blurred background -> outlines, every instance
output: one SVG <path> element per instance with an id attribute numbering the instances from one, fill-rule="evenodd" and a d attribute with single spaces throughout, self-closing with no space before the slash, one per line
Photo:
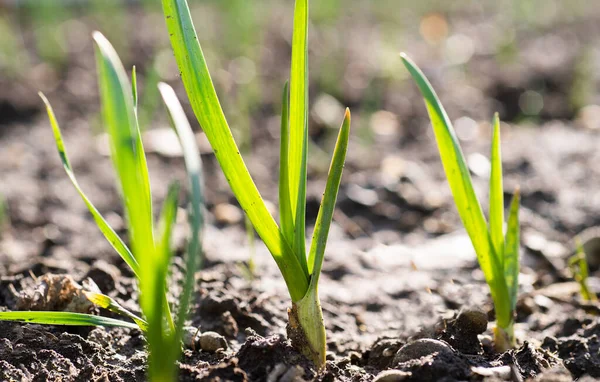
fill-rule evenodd
<path id="1" fill-rule="evenodd" d="M 593 192 L 600 183 L 600 169 L 596 169 L 598 140 L 595 130 L 600 129 L 600 8 L 588 0 L 498 0 L 494 1 L 323 0 L 311 2 L 310 49 L 310 149 L 309 219 L 315 219 L 332 148 L 346 105 L 353 113 L 351 148 L 335 220 L 347 237 L 366 238 L 365 243 L 417 242 L 458 229 L 459 223 L 444 179 L 423 103 L 399 58 L 399 51 L 407 52 L 424 70 L 439 94 L 463 144 L 475 182 L 484 196 L 489 169 L 490 120 L 497 110 L 502 120 L 507 197 L 519 183 L 524 195 L 524 223 L 560 241 L 600 222 L 600 197 Z M 215 225 L 243 230 L 243 217 L 213 159 L 183 91 L 158 0 L 0 0 L 0 190 L 5 220 L 13 233 L 2 241 L 4 250 L 25 255 L 58 250 L 52 243 L 63 242 L 73 252 L 90 257 L 106 245 L 99 239 L 98 249 L 79 235 L 67 241 L 71 233 L 87 232 L 99 237 L 63 173 L 37 91 L 44 91 L 56 109 L 78 175 L 91 198 L 118 228 L 123 226 L 102 135 L 91 32 L 99 29 L 114 45 L 127 68 L 137 66 L 142 122 L 156 197 L 162 199 L 169 178 L 184 176 L 181 158 L 156 89 L 157 81 L 166 81 L 175 86 L 196 130 L 207 168 L 208 207 Z M 293 1 L 190 0 L 196 28 L 225 112 L 264 197 L 275 205 L 281 88 L 289 75 L 293 9 Z"/>

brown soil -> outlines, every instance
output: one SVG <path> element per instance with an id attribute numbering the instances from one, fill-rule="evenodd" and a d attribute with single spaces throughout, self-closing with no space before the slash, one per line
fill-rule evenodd
<path id="1" fill-rule="evenodd" d="M 380 107 L 394 114 L 399 126 L 389 135 L 372 135 L 368 145 L 358 137 L 367 121 L 367 94 L 347 92 L 339 101 L 358 108 L 357 121 L 327 252 L 320 291 L 328 337 L 327 370 L 319 372 L 290 346 L 285 334 L 289 297 L 274 262 L 262 244 L 256 246 L 257 277 L 249 279 L 240 266 L 250 255 L 243 224 L 234 217 L 220 216 L 215 206 L 235 202 L 210 152 L 204 149 L 209 221 L 205 234 L 206 263 L 199 275 L 189 324 L 225 336 L 229 348 L 215 352 L 187 349 L 180 363 L 180 380 L 285 381 L 315 380 L 330 381 L 406 381 L 523 380 L 531 378 L 550 381 L 600 378 L 599 306 L 582 302 L 564 264 L 572 251 L 572 236 L 600 223 L 600 201 L 594 193 L 600 183 L 597 167 L 600 138 L 595 130 L 583 128 L 575 110 L 565 106 L 577 53 L 568 43 L 571 38 L 583 44 L 600 37 L 600 30 L 592 27 L 600 18 L 591 14 L 578 23 L 517 36 L 527 55 L 520 56 L 520 65 L 506 67 L 484 54 L 476 54 L 468 64 L 469 79 L 442 76 L 442 61 L 416 42 L 406 48 L 432 79 L 452 118 L 465 114 L 476 120 L 489 119 L 496 108 L 510 124 L 502 126 L 506 199 L 517 184 L 522 187 L 522 264 L 517 326 L 518 348 L 499 355 L 493 350 L 490 337 L 494 315 L 489 295 L 466 234 L 461 229 L 430 133 L 423 104 L 411 82 L 372 84 L 383 95 Z M 91 278 L 102 291 L 137 313 L 137 294 L 131 273 L 101 236 L 62 169 L 48 125 L 34 90 L 47 85 L 0 77 L 0 193 L 6 201 L 8 216 L 0 236 L 0 309 L 14 310 L 23 304 L 22 292 L 32 294 L 41 275 L 69 275 L 79 284 Z M 55 381 L 144 381 L 146 357 L 144 339 L 138 330 L 27 325 L 0 322 L 0 380 Z M 102 154 L 102 140 L 92 135 L 97 104 L 90 45 L 72 57 L 49 94 L 64 129 L 67 148 L 79 180 L 92 201 L 121 235 L 126 233 L 109 159 Z M 247 161 L 266 199 L 276 201 L 277 126 L 271 127 L 277 104 L 265 103 L 252 115 L 253 145 Z M 169 179 L 185 180 L 183 160 L 152 152 L 148 158 L 155 202 L 163 201 Z M 519 119 L 519 98 L 523 91 L 544 83 L 547 104 L 535 123 L 511 124 Z M 307 221 L 314 222 L 324 183 L 319 157 L 311 161 Z M 465 152 L 488 155 L 490 129 L 484 122 L 468 131 L 469 138 L 463 141 Z M 280 37 L 267 42 L 280 60 L 271 60 L 273 74 L 285 71 L 289 45 Z M 473 154 L 469 158 L 479 195 L 486 195 L 485 158 Z M 313 117 L 311 135 L 317 145 L 328 151 L 332 134 Z M 141 41 L 131 60 L 138 63 L 152 51 L 140 30 L 133 35 Z M 561 59 L 545 61 L 544 39 L 552 37 L 564 42 L 553 54 Z M 592 289 L 596 290 L 600 250 L 592 248 L 588 247 L 592 271 Z M 171 291 L 176 296 L 181 278 L 182 258 L 175 257 Z M 186 225 L 182 219 L 174 237 L 181 256 Z M 458 21 L 472 19 L 469 13 L 455 16 L 456 31 L 466 27 Z M 163 115 L 153 127 L 166 127 Z M 595 230 L 587 230 L 587 239 L 595 238 Z M 317 83 L 310 93 L 321 94 Z M 475 103 L 468 96 L 476 88 Z"/>

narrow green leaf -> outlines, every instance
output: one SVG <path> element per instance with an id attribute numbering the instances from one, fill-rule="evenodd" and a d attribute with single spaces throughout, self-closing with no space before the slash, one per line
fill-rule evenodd
<path id="1" fill-rule="evenodd" d="M 191 230 L 191 236 L 188 243 L 186 262 L 186 275 L 182 293 L 179 298 L 180 301 L 176 325 L 176 334 L 175 338 L 176 344 L 180 341 L 185 320 L 187 316 L 190 300 L 194 287 L 196 269 L 202 267 L 201 242 L 201 235 L 204 225 L 203 205 L 204 207 L 203 176 L 201 159 L 193 131 L 182 107 L 172 87 L 164 83 L 159 83 L 158 87 L 180 141 L 183 151 L 191 194 L 191 198 L 188 213 L 188 218 Z"/>
<path id="2" fill-rule="evenodd" d="M 132 84 L 132 91 L 133 103 L 134 109 L 137 109 L 138 105 L 138 96 L 136 67 L 135 64 L 132 68 L 131 80 Z"/>
<path id="3" fill-rule="evenodd" d="M 60 128 L 52 108 L 46 97 L 41 92 L 39 94 L 46 106 L 48 116 L 53 130 L 56 145 L 64 168 L 69 178 L 83 200 L 99 228 L 109 242 L 121 257 L 129 266 L 136 276 L 139 274 L 139 266 L 137 261 L 122 240 L 108 224 L 103 217 L 83 192 L 76 179 L 66 152 Z"/>
<path id="4" fill-rule="evenodd" d="M 281 229 L 285 237 L 289 243 L 294 243 L 294 216 L 291 209 L 289 169 L 288 165 L 289 147 L 290 136 L 289 127 L 289 83 L 285 82 L 282 98 L 281 127 L 280 148 L 280 162 L 279 185 L 279 212 Z"/>
<path id="5" fill-rule="evenodd" d="M 158 376 L 175 374 L 174 364 L 179 357 L 181 347 L 178 342 L 174 341 L 175 329 L 165 292 L 167 287 L 168 270 L 170 261 L 172 256 L 171 243 L 172 229 L 176 219 L 178 197 L 180 188 L 178 182 L 173 182 L 170 187 L 162 209 L 158 226 L 156 249 L 156 260 L 154 265 L 153 280 L 146 280 L 145 287 L 152 295 L 154 311 L 145 313 L 149 324 L 148 339 L 150 347 L 149 372 L 150 379 L 159 380 Z"/>
<path id="6" fill-rule="evenodd" d="M 595 293 L 591 291 L 587 283 L 589 275 L 588 265 L 585 252 L 582 244 L 579 238 L 575 237 L 576 247 L 576 254 L 569 258 L 568 264 L 574 278 L 580 284 L 580 292 L 584 300 L 589 301 L 597 301 L 597 297 Z"/>
<path id="7" fill-rule="evenodd" d="M 141 294 L 140 301 L 144 315 L 151 316 L 157 311 L 153 294 L 154 287 L 153 283 L 157 256 L 154 239 L 152 206 L 148 171 L 132 96 L 131 87 L 122 64 L 115 50 L 101 33 L 94 32 L 93 37 L 96 43 L 96 53 L 99 83 L 102 105 L 102 113 L 104 125 L 108 133 L 111 150 L 111 158 L 117 174 L 125 207 L 125 214 L 127 219 L 130 239 L 134 254 L 140 265 L 139 281 Z M 168 305 L 162 306 L 167 314 Z"/>
<path id="8" fill-rule="evenodd" d="M 504 271 L 502 263 L 495 252 L 481 206 L 476 196 L 467 164 L 450 121 L 433 88 L 422 72 L 407 55 L 401 55 L 404 64 L 422 93 L 428 111 L 435 135 L 441 159 L 454 199 L 459 214 L 476 252 L 479 263 L 490 289 L 495 306 L 498 325 L 504 329 L 512 320 L 507 287 L 504 278 Z"/>
<path id="9" fill-rule="evenodd" d="M 133 329 L 139 329 L 137 325 L 133 323 L 95 315 L 69 312 L 31 311 L 16 311 L 12 312 L 0 312 L 0 321 L 12 321 L 28 323 L 51 325 L 88 326 L 102 326 L 123 327 Z"/>
<path id="10" fill-rule="evenodd" d="M 335 204 L 341 181 L 346 155 L 348 145 L 351 117 L 349 109 L 346 109 L 345 116 L 341 128 L 339 132 L 330 167 L 326 186 L 317 217 L 312 239 L 308 262 L 309 270 L 311 274 L 311 281 L 310 288 L 317 288 L 324 256 L 327 239 L 335 207 Z"/>
<path id="11" fill-rule="evenodd" d="M 304 271 L 308 274 L 305 244 L 306 187 L 307 165 L 308 123 L 308 18 L 309 11 L 308 6 L 308 0 L 296 0 L 295 4 L 290 79 L 290 127 L 289 160 L 288 169 L 291 210 L 294 217 L 294 228 L 295 234 L 293 244 L 294 251 Z M 279 161 L 285 161 L 285 157 L 281 157 Z"/>
<path id="12" fill-rule="evenodd" d="M 167 195 L 165 199 L 159 220 L 157 235 L 156 236 L 158 240 L 157 245 L 158 252 L 157 261 L 158 268 L 155 270 L 160 273 L 164 270 L 164 275 L 167 274 L 169 264 L 172 256 L 172 252 L 170 246 L 173 227 L 177 212 L 178 195 L 181 189 L 177 181 L 170 183 Z"/>
<path id="13" fill-rule="evenodd" d="M 250 219 L 257 232 L 271 253 L 282 273 L 293 301 L 297 301 L 302 298 L 308 287 L 308 278 L 292 249 L 269 212 L 252 179 L 236 145 L 222 110 L 192 22 L 187 0 L 163 0 L 162 3 L 168 30 L 178 66 L 193 109 L 209 141 L 233 192 L 241 206 Z"/>
<path id="14" fill-rule="evenodd" d="M 152 286 L 154 306 L 158 307 L 153 315 L 154 322 L 149 325 L 157 328 L 157 336 L 174 331 L 175 327 L 170 312 L 170 308 L 168 302 L 165 297 L 166 285 L 168 274 L 168 270 L 173 253 L 171 249 L 171 239 L 173 227 L 176 219 L 178 198 L 180 189 L 178 182 L 172 182 L 169 187 L 160 216 L 156 238 L 156 258 L 153 265 L 152 281 L 147 282 Z M 161 328 L 165 317 L 168 328 Z M 166 312 L 166 317 L 161 314 Z M 152 319 L 148 317 L 149 322 Z"/>
<path id="15" fill-rule="evenodd" d="M 504 206 L 503 183 L 500 140 L 500 123 L 498 113 L 495 113 L 493 123 L 493 130 L 491 150 L 491 167 L 489 201 L 489 228 L 490 234 L 496 254 L 500 254 L 504 253 L 504 234 L 503 230 L 504 222 Z M 503 263 L 504 261 L 501 257 L 500 262 Z"/>
<path id="16" fill-rule="evenodd" d="M 504 271 L 506 283 L 511 303 L 511 311 L 514 311 L 516 308 L 518 289 L 519 259 L 520 227 L 519 220 L 520 196 L 520 190 L 517 188 L 512 199 L 509 214 L 507 225 L 507 231 L 505 240 L 504 257 Z"/>
<path id="17" fill-rule="evenodd" d="M 96 43 L 98 75 L 102 104 L 102 112 L 104 124 L 109 136 L 113 164 L 117 173 L 124 202 L 133 252 L 141 266 L 141 280 L 143 281 L 145 272 L 153 272 L 150 268 L 145 266 L 142 257 L 154 256 L 153 218 L 148 170 L 135 115 L 131 87 L 122 64 L 115 50 L 106 38 L 100 32 L 94 32 L 93 37 Z"/>
<path id="18" fill-rule="evenodd" d="M 133 320 L 138 326 L 142 331 L 147 332 L 148 328 L 147 322 L 133 313 L 128 310 L 121 305 L 115 300 L 109 296 L 100 293 L 89 291 L 83 291 L 83 292 L 87 299 L 94 304 L 100 307 L 108 310 L 114 313 L 122 315 L 127 317 Z"/>

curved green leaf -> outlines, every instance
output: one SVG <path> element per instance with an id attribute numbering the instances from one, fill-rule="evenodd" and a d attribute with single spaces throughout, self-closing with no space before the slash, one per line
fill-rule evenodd
<path id="1" fill-rule="evenodd" d="M 284 86 L 282 97 L 281 127 L 280 140 L 280 155 L 279 190 L 279 215 L 282 232 L 289 243 L 294 243 L 294 216 L 292 212 L 290 190 L 289 167 L 289 161 L 286 160 L 289 156 L 290 133 L 289 128 L 289 84 L 287 81 Z"/>
<path id="2" fill-rule="evenodd" d="M 121 305 L 115 300 L 109 296 L 100 293 L 89 291 L 83 291 L 83 292 L 87 299 L 94 304 L 100 307 L 108 310 L 114 313 L 122 315 L 127 317 L 133 320 L 138 326 L 142 331 L 146 332 L 148 329 L 148 325 L 146 321 L 136 315 L 125 308 Z"/>
<path id="3" fill-rule="evenodd" d="M 416 83 L 424 99 L 434 131 L 441 159 L 449 185 L 451 189 L 458 212 L 475 250 L 479 264 L 483 272 L 490 289 L 495 306 L 498 325 L 503 328 L 507 327 L 512 320 L 508 290 L 505 281 L 503 264 L 494 250 L 487 223 L 480 204 L 476 196 L 469 171 L 455 132 L 450 121 L 433 88 L 423 73 L 407 55 L 401 54 L 403 63 Z"/>
<path id="4" fill-rule="evenodd" d="M 140 329 L 136 324 L 128 322 L 105 317 L 88 314 L 65 312 L 35 311 L 16 311 L 12 312 L 0 312 L 0 321 L 13 321 L 25 323 L 30 323 L 50 325 L 87 326 L 102 326 L 123 327 L 133 329 Z"/>
<path id="5" fill-rule="evenodd" d="M 221 107 L 192 22 L 188 5 L 185 0 L 162 0 L 163 8 L 171 42 L 184 84 L 193 109 L 208 139 L 235 196 L 277 263 L 287 284 L 292 300 L 297 301 L 303 297 L 308 287 L 308 278 L 290 245 L 273 219 L 251 177 L 234 140 Z"/>
<path id="6" fill-rule="evenodd" d="M 507 225 L 507 231 L 505 240 L 504 255 L 504 269 L 505 277 L 511 304 L 511 311 L 515 312 L 518 292 L 519 257 L 520 229 L 519 219 L 520 197 L 520 190 L 517 188 L 515 192 L 511 203 Z"/>
<path id="7" fill-rule="evenodd" d="M 307 264 L 305 242 L 306 188 L 307 174 L 308 119 L 308 12 L 308 0 L 296 0 L 294 15 L 290 84 L 289 154 L 287 158 L 281 156 L 280 161 L 288 160 L 288 170 L 291 211 L 294 221 L 293 249 L 304 271 L 309 273 Z"/>
<path id="8" fill-rule="evenodd" d="M 498 113 L 495 113 L 493 123 L 493 129 L 491 151 L 491 164 L 490 181 L 489 204 L 489 230 L 496 254 L 500 254 L 504 253 L 504 205 L 503 182 L 500 141 L 500 123 Z M 503 263 L 504 261 L 501 257 L 500 262 Z"/>
<path id="9" fill-rule="evenodd" d="M 137 261 L 132 254 L 123 241 L 109 225 L 103 217 L 87 197 L 79 185 L 76 179 L 69 161 L 59 125 L 57 121 L 53 110 L 47 98 L 41 93 L 39 94 L 46 106 L 47 113 L 53 130 L 56 146 L 64 168 L 69 178 L 86 205 L 97 225 L 105 237 L 121 257 L 129 266 L 136 276 L 139 274 L 139 266 Z"/>
<path id="10" fill-rule="evenodd" d="M 119 57 L 109 41 L 100 32 L 94 32 L 93 37 L 96 43 L 98 77 L 102 104 L 102 113 L 104 125 L 108 133 L 111 150 L 111 158 L 118 177 L 124 202 L 129 231 L 134 255 L 141 265 L 141 279 L 143 283 L 144 275 L 153 270 L 144 265 L 143 257 L 154 256 L 153 218 L 148 170 L 135 114 L 131 86 Z"/>
<path id="11" fill-rule="evenodd" d="M 309 270 L 311 274 L 311 279 L 310 288 L 316 288 L 319 280 L 328 235 L 335 207 L 336 200 L 340 185 L 345 161 L 348 144 L 351 119 L 350 110 L 346 109 L 345 117 L 339 132 L 330 167 L 326 185 L 317 217 L 313 234 L 308 262 Z"/>
<path id="12" fill-rule="evenodd" d="M 188 218 L 191 230 L 191 236 L 188 243 L 186 262 L 186 275 L 183 290 L 181 295 L 176 325 L 176 340 L 179 341 L 188 311 L 191 296 L 194 288 L 195 274 L 197 268 L 202 266 L 201 241 L 201 235 L 204 225 L 203 205 L 204 207 L 203 176 L 201 159 L 194 134 L 183 109 L 172 87 L 164 83 L 159 83 L 158 87 L 183 150 L 191 193 L 191 199 L 188 214 Z"/>

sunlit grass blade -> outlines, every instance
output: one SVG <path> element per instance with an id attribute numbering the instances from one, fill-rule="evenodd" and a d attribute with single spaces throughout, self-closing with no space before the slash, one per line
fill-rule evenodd
<path id="1" fill-rule="evenodd" d="M 431 85 L 419 68 L 403 53 L 402 60 L 423 95 L 432 124 L 442 162 L 454 199 L 459 214 L 475 249 L 480 266 L 489 284 L 494 284 L 503 280 L 503 274 L 499 273 L 502 268 L 498 258 L 492 246 L 487 224 L 473 187 L 471 177 L 463 154 L 454 130 L 448 117 Z M 505 298 L 505 292 L 502 296 L 495 296 L 495 298 Z"/>
<path id="2" fill-rule="evenodd" d="M 490 181 L 489 204 L 489 231 L 496 254 L 500 254 L 504 253 L 504 206 L 503 180 L 501 156 L 500 135 L 500 123 L 498 113 L 495 113 L 493 123 L 493 130 L 491 150 L 491 166 Z M 504 262 L 503 258 L 499 258 L 500 262 Z"/>
<path id="3" fill-rule="evenodd" d="M 133 329 L 139 329 L 135 323 L 99 316 L 88 314 L 65 312 L 37 311 L 16 311 L 14 312 L 0 312 L 0 320 L 5 321 L 13 321 L 25 323 L 52 325 L 85 326 L 104 326 L 121 327 Z"/>
<path id="4" fill-rule="evenodd" d="M 102 112 L 104 125 L 109 137 L 113 163 L 118 176 L 124 202 L 133 252 L 141 266 L 141 273 L 140 278 L 143 283 L 146 272 L 151 272 L 151 268 L 145 267 L 141 257 L 154 256 L 153 219 L 147 166 L 135 115 L 131 86 L 119 57 L 112 46 L 100 32 L 94 32 L 93 37 L 96 43 L 98 76 L 102 103 Z"/>
<path id="5" fill-rule="evenodd" d="M 157 317 L 161 317 L 161 322 L 157 318 L 155 322 L 157 328 L 161 327 L 158 323 L 162 323 L 163 318 L 167 318 L 168 327 L 160 329 L 161 334 L 174 331 L 174 324 L 170 312 L 170 308 L 165 297 L 166 293 L 168 270 L 173 253 L 170 247 L 173 227 L 176 218 L 177 210 L 178 197 L 180 189 L 178 182 L 171 183 L 161 211 L 156 238 L 156 254 L 152 268 L 153 268 L 152 281 L 148 280 L 148 285 L 153 287 L 152 292 L 154 302 L 154 306 L 161 307 L 154 312 Z M 163 317 L 162 313 L 167 316 Z"/>
<path id="6" fill-rule="evenodd" d="M 518 291 L 519 259 L 520 227 L 519 219 L 520 199 L 520 190 L 516 188 L 510 207 L 508 220 L 504 251 L 504 267 L 505 277 L 509 295 L 511 299 L 511 309 L 514 313 L 516 307 Z"/>
<path id="7" fill-rule="evenodd" d="M 148 339 L 150 347 L 149 364 L 149 379 L 159 381 L 172 380 L 175 375 L 175 362 L 179 357 L 181 345 L 173 340 L 175 328 L 171 320 L 165 319 L 171 317 L 168 304 L 164 297 L 167 286 L 168 270 L 171 258 L 173 253 L 170 246 L 173 227 L 176 219 L 178 197 L 180 189 L 178 182 L 173 182 L 170 187 L 161 212 L 158 227 L 156 249 L 156 257 L 154 267 L 153 280 L 146 282 L 146 292 L 152 287 L 151 292 L 153 297 L 155 310 L 146 313 L 149 324 Z M 163 316 L 163 312 L 168 312 L 168 317 Z"/>
<path id="8" fill-rule="evenodd" d="M 582 244 L 579 238 L 575 238 L 576 246 L 576 254 L 569 258 L 568 264 L 575 280 L 579 283 L 581 296 L 585 300 L 594 302 L 598 300 L 596 294 L 588 287 L 587 280 L 589 276 L 589 270 L 585 252 Z"/>
<path id="9" fill-rule="evenodd" d="M 308 274 L 305 243 L 306 187 L 307 165 L 308 127 L 308 15 L 309 11 L 308 0 L 296 0 L 295 5 L 292 44 L 292 52 L 290 78 L 290 102 L 289 137 L 288 171 L 291 211 L 294 218 L 294 232 L 293 249 L 304 271 Z M 286 159 L 281 157 L 282 162 Z"/>
<path id="10" fill-rule="evenodd" d="M 96 53 L 99 83 L 102 105 L 102 113 L 104 125 L 109 137 L 113 164 L 117 173 L 125 208 L 126 215 L 133 252 L 140 265 L 139 277 L 141 296 L 141 307 L 145 315 L 150 314 L 156 310 L 152 293 L 153 287 L 155 257 L 156 255 L 153 227 L 153 218 L 147 166 L 133 104 L 133 97 L 130 84 L 122 64 L 116 52 L 112 46 L 100 32 L 94 32 L 93 36 L 96 43 Z"/>
<path id="11" fill-rule="evenodd" d="M 94 304 L 104 309 L 106 309 L 114 313 L 122 315 L 127 317 L 133 320 L 138 326 L 142 331 L 147 332 L 148 328 L 147 322 L 138 316 L 128 310 L 121 305 L 115 300 L 109 296 L 100 293 L 88 291 L 83 291 L 83 292 L 87 299 Z"/>
<path id="12" fill-rule="evenodd" d="M 185 0 L 162 0 L 163 8 L 172 46 L 191 105 L 209 141 L 233 192 L 242 208 L 250 219 L 257 232 L 273 256 L 283 275 L 292 299 L 296 301 L 302 298 L 308 287 L 308 277 L 294 253 L 291 246 L 280 230 L 267 208 L 247 169 L 232 135 L 222 110 L 191 19 L 189 8 Z"/>
<path id="13" fill-rule="evenodd" d="M 123 241 L 108 224 L 103 217 L 83 192 L 76 179 L 66 152 L 60 128 L 52 108 L 46 97 L 41 92 L 39 94 L 46 106 L 48 116 L 53 130 L 56 145 L 64 168 L 69 178 L 83 200 L 94 219 L 97 225 L 108 241 L 132 270 L 134 274 L 139 275 L 139 266 L 137 261 Z"/>
<path id="14" fill-rule="evenodd" d="M 138 99 L 137 78 L 137 73 L 135 64 L 132 68 L 131 81 L 132 92 L 133 104 L 134 109 L 137 109 L 138 105 Z"/>
<path id="15" fill-rule="evenodd" d="M 163 206 L 157 227 L 157 248 L 158 252 L 156 265 L 157 263 L 156 271 L 165 271 L 165 276 L 172 256 L 172 252 L 170 247 L 172 230 L 174 225 L 177 212 L 178 194 L 179 196 L 180 188 L 179 183 L 175 181 L 170 184 L 167 195 L 164 201 Z"/>
<path id="16" fill-rule="evenodd" d="M 191 235 L 188 242 L 186 262 L 186 274 L 182 293 L 179 298 L 180 301 L 176 324 L 175 342 L 179 343 L 187 314 L 192 293 L 194 288 L 195 274 L 196 269 L 202 267 L 202 250 L 201 235 L 204 225 L 203 207 L 204 203 L 202 162 L 193 131 L 182 107 L 173 89 L 165 83 L 159 83 L 158 86 L 183 150 L 190 189 L 191 197 L 188 213 Z"/>
<path id="17" fill-rule="evenodd" d="M 349 109 L 347 108 L 342 125 L 339 132 L 330 167 L 325 190 L 322 199 L 316 221 L 310 249 L 308 263 L 311 276 L 311 281 L 310 288 L 317 287 L 323 261 L 326 244 L 333 215 L 342 175 L 348 146 L 351 117 Z"/>
<path id="18" fill-rule="evenodd" d="M 289 84 L 287 81 L 284 86 L 282 97 L 281 127 L 280 142 L 280 159 L 279 186 L 279 214 L 282 233 L 290 244 L 294 242 L 294 216 L 291 209 L 290 192 L 289 161 L 285 159 L 289 157 L 289 144 L 290 140 L 289 119 Z"/>
<path id="19" fill-rule="evenodd" d="M 338 137 L 331 163 L 325 190 L 319 210 L 313 234 L 308 262 L 311 279 L 308 291 L 303 299 L 294 304 L 289 314 L 290 323 L 288 333 L 293 342 L 299 343 L 300 350 L 317 365 L 325 365 L 326 343 L 326 335 L 318 292 L 318 284 L 326 246 L 327 239 L 335 207 L 335 203 L 340 185 L 348 145 L 350 124 L 350 113 L 347 108 Z"/>
<path id="20" fill-rule="evenodd" d="M 500 257 L 505 253 L 496 253 L 490 232 L 480 204 L 475 193 L 469 171 L 455 132 L 450 121 L 433 88 L 423 73 L 407 55 L 401 54 L 403 63 L 416 83 L 424 99 L 435 135 L 441 159 L 449 185 L 451 189 L 459 215 L 474 247 L 480 267 L 490 288 L 496 315 L 497 327 L 495 331 L 495 342 L 497 350 L 505 350 L 513 341 L 512 329 L 513 315 L 509 290 L 505 279 L 504 262 Z M 496 179 L 493 189 L 495 195 L 498 191 L 499 185 Z M 496 166 L 500 160 L 499 155 L 492 160 Z M 497 222 L 493 225 L 497 230 Z M 502 175 L 496 172 L 494 176 Z M 495 136 L 499 140 L 499 133 Z"/>

